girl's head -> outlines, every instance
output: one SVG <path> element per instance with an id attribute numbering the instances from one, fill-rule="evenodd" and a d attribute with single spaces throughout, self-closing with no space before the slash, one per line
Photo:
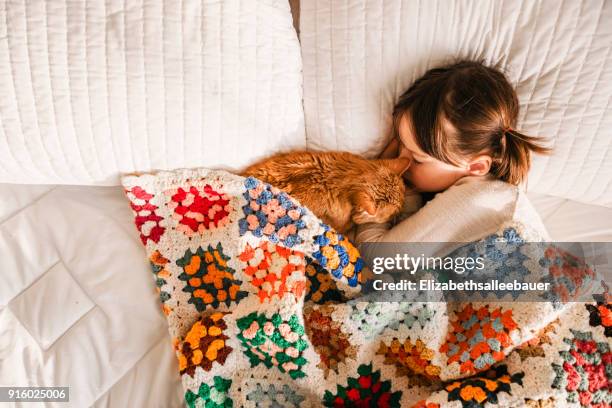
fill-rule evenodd
<path id="1" fill-rule="evenodd" d="M 503 73 L 478 62 L 462 61 L 448 66 L 429 70 L 401 95 L 393 110 L 393 130 L 401 142 L 399 155 L 411 157 L 413 161 L 405 176 L 417 190 L 432 192 L 443 191 L 463 176 L 491 174 L 501 180 L 518 185 L 526 176 L 529 169 L 531 152 L 545 153 L 549 150 L 538 142 L 537 138 L 525 135 L 515 130 L 519 109 L 518 99 L 515 91 Z"/>

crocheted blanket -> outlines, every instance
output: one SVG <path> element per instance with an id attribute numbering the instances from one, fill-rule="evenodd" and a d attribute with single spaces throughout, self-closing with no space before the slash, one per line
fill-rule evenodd
<path id="1" fill-rule="evenodd" d="M 223 171 L 200 169 L 127 177 L 122 180 L 135 215 L 135 223 L 150 260 L 164 315 L 168 320 L 188 407 L 432 407 L 547 406 L 609 407 L 612 402 L 611 305 L 605 301 L 584 303 L 534 302 L 503 302 L 494 298 L 481 302 L 368 302 L 356 296 L 361 292 L 363 260 L 355 247 L 287 194 L 253 178 L 243 178 Z M 589 266 L 561 251 L 550 247 L 549 264 L 566 287 L 578 287 L 593 275 Z M 524 227 L 508 225 L 492 236 L 483 238 L 480 245 L 498 237 L 522 237 Z M 478 242 L 459 250 L 473 251 Z"/>

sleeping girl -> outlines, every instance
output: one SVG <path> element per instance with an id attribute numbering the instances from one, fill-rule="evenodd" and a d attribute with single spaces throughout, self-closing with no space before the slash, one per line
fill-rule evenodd
<path id="1" fill-rule="evenodd" d="M 389 223 L 369 223 L 357 226 L 356 243 L 373 242 L 472 242 L 494 232 L 506 222 L 517 221 L 534 228 L 544 237 L 548 236 L 538 215 L 519 186 L 527 177 L 532 153 L 548 153 L 547 149 L 538 138 L 526 135 L 516 130 L 519 102 L 515 91 L 502 72 L 478 62 L 463 61 L 443 67 L 429 70 L 399 97 L 393 111 L 393 138 L 381 156 L 385 158 L 410 158 L 411 164 L 403 176 L 418 192 L 437 193 L 427 204 L 392 228 Z M 362 253 L 366 259 L 372 254 Z"/>

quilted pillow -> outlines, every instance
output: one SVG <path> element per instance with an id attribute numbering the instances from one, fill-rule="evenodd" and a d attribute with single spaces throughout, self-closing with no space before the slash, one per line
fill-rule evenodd
<path id="1" fill-rule="evenodd" d="M 224 166 L 235 169 L 281 148 L 303 147 L 305 141 L 301 95 L 301 63 L 300 50 L 288 2 L 284 0 L 236 1 L 203 0 L 126 2 L 18 1 L 0 0 L 0 149 L 0 183 L 118 185 L 120 173 L 197 166 Z"/>

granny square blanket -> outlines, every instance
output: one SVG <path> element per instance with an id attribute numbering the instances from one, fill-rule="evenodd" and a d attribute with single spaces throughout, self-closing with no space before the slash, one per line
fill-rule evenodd
<path id="1" fill-rule="evenodd" d="M 612 355 L 609 348 L 612 331 L 612 307 L 606 293 L 592 302 L 513 302 L 493 296 L 481 302 L 374 302 L 358 296 L 363 288 L 363 262 L 357 249 L 343 236 L 321 222 L 313 213 L 283 192 L 254 178 L 244 178 L 220 170 L 196 169 L 126 177 L 122 180 L 135 217 L 135 223 L 150 261 L 162 307 L 168 321 L 184 389 L 186 405 L 190 407 L 482 407 L 611 407 Z M 585 282 L 596 278 L 589 266 L 561 250 L 551 247 L 545 252 L 559 294 L 574 294 Z M 458 250 L 471 252 L 497 237 L 534 240 L 533 232 L 521 225 L 503 225 L 497 233 Z M 523 253 L 501 255 L 500 264 L 529 267 L 530 261 Z"/>

